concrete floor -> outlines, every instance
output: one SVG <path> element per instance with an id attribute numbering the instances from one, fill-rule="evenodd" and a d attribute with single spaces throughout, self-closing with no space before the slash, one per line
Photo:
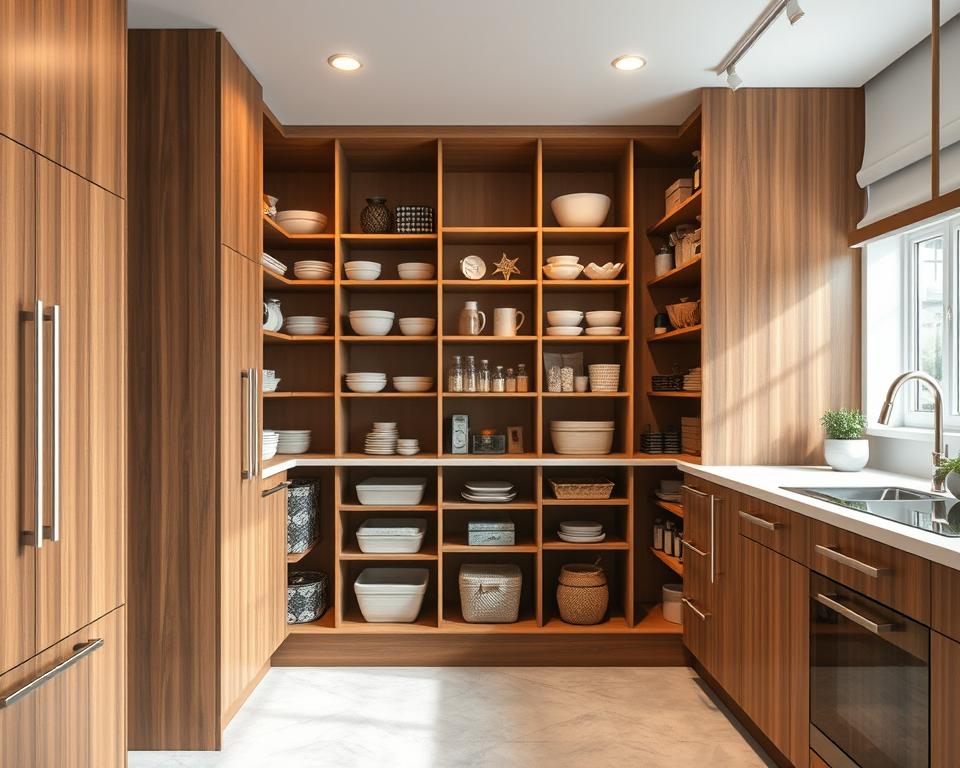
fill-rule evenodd
<path id="1" fill-rule="evenodd" d="M 273 668 L 228 727 L 221 753 L 180 752 L 130 753 L 130 768 L 530 768 L 744 768 L 773 765 L 689 668 Z"/>

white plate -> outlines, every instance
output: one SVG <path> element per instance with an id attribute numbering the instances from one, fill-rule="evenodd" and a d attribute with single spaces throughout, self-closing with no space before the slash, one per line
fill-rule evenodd
<path id="1" fill-rule="evenodd" d="M 516 493 L 500 496 L 476 496 L 465 492 L 461 492 L 461 496 L 468 501 L 475 503 L 507 503 L 512 501 L 517 497 Z"/>
<path id="2" fill-rule="evenodd" d="M 602 327 L 590 327 L 586 328 L 586 334 L 590 336 L 618 336 L 622 335 L 622 327 L 612 327 L 604 326 Z"/>
<path id="3" fill-rule="evenodd" d="M 587 521 L 561 521 L 559 528 L 565 532 L 572 535 L 597 535 L 603 531 L 603 524 Z"/>
<path id="4" fill-rule="evenodd" d="M 558 530 L 557 535 L 563 542 L 585 544 L 602 542 L 606 538 L 606 533 L 595 536 L 570 536 Z"/>
<path id="5" fill-rule="evenodd" d="M 464 487 L 470 491 L 478 495 L 486 493 L 492 493 L 500 495 L 512 493 L 516 487 L 511 483 L 507 481 L 487 480 L 477 480 L 464 483 Z"/>

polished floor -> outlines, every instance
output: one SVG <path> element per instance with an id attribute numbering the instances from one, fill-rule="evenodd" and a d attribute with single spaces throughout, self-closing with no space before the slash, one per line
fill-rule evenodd
<path id="1" fill-rule="evenodd" d="M 691 669 L 677 668 L 273 668 L 229 726 L 221 753 L 175 752 L 130 754 L 129 768 L 540 768 L 747 768 L 773 765 L 719 703 L 707 692 Z"/>

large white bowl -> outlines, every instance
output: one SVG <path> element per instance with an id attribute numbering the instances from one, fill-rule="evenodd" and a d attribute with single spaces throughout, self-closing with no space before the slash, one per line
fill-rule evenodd
<path id="1" fill-rule="evenodd" d="M 584 268 L 582 265 L 548 265 L 543 266 L 543 272 L 549 279 L 560 280 L 573 280 L 579 277 Z"/>
<path id="2" fill-rule="evenodd" d="M 386 381 L 386 374 L 378 372 L 355 372 L 353 373 L 347 373 L 346 378 L 350 379 L 371 381 L 378 380 Z"/>
<path id="3" fill-rule="evenodd" d="M 599 311 L 589 311 L 585 314 L 587 325 L 591 327 L 616 326 L 619 324 L 622 314 L 620 311 L 608 310 L 603 310 Z"/>
<path id="4" fill-rule="evenodd" d="M 590 455 L 610 454 L 612 448 L 615 429 L 584 431 L 567 431 L 551 429 L 551 439 L 555 453 L 569 455 L 573 454 Z"/>
<path id="5" fill-rule="evenodd" d="M 359 393 L 374 393 L 382 391 L 386 386 L 386 380 L 374 381 L 348 379 L 346 382 L 347 386 L 351 391 Z"/>
<path id="6" fill-rule="evenodd" d="M 560 226 L 565 227 L 598 227 L 602 226 L 608 214 L 611 204 L 611 198 L 604 194 L 584 192 L 563 195 L 553 199 L 551 203 L 551 208 Z"/>
<path id="7" fill-rule="evenodd" d="M 408 280 L 429 280 L 433 278 L 435 270 L 434 265 L 430 263 L 418 262 L 407 262 L 398 265 L 398 273 L 401 279 Z"/>
<path id="8" fill-rule="evenodd" d="M 402 334 L 408 336 L 427 336 L 432 335 L 436 326 L 436 320 L 429 318 L 411 317 L 409 318 L 400 318 L 399 323 L 400 329 Z"/>
<path id="9" fill-rule="evenodd" d="M 573 310 L 553 310 L 547 312 L 547 318 L 550 326 L 577 326 L 582 322 L 584 315 L 583 311 Z"/>
<path id="10" fill-rule="evenodd" d="M 277 212 L 276 221 L 290 234 L 315 234 L 323 232 L 327 223 L 327 217 L 323 214 L 315 211 L 295 210 Z"/>
<path id="11" fill-rule="evenodd" d="M 590 430 L 596 430 L 613 429 L 616 423 L 612 420 L 598 421 L 568 420 L 554 420 L 550 422 L 550 430 L 565 431 Z"/>
<path id="12" fill-rule="evenodd" d="M 579 263 L 580 257 L 575 255 L 556 255 L 547 258 L 547 263 L 554 265 L 575 265 Z"/>
<path id="13" fill-rule="evenodd" d="M 349 321 L 352 329 L 356 334 L 364 336 L 385 336 L 389 334 L 394 322 L 392 317 L 384 317 L 354 316 L 354 313 L 350 313 Z"/>
<path id="14" fill-rule="evenodd" d="M 548 336 L 578 336 L 582 334 L 584 328 L 577 326 L 559 326 L 555 327 L 549 327 L 545 330 Z"/>

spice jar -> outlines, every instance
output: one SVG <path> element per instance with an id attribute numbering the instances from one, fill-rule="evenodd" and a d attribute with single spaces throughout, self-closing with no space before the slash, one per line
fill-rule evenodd
<path id="1" fill-rule="evenodd" d="M 450 369 L 448 379 L 448 391 L 453 392 L 462 392 L 464 385 L 464 373 L 461 361 L 461 356 L 457 355 L 453 357 L 453 363 Z"/>
<path id="2" fill-rule="evenodd" d="M 656 518 L 653 528 L 653 549 L 663 551 L 663 540 L 664 528 L 662 518 Z"/>
<path id="3" fill-rule="evenodd" d="M 525 368 L 525 364 L 521 363 L 518 366 L 516 386 L 517 386 L 517 392 L 529 392 L 529 379 Z"/>
<path id="4" fill-rule="evenodd" d="M 491 392 L 501 393 L 505 392 L 505 378 L 503 368 L 503 366 L 498 365 L 492 379 Z"/>
<path id="5" fill-rule="evenodd" d="M 513 368 L 507 368 L 505 382 L 505 391 L 509 393 L 513 393 L 517 392 L 517 380 Z"/>
<path id="6" fill-rule="evenodd" d="M 477 391 L 482 392 L 491 392 L 491 378 L 488 360 L 482 358 L 477 379 Z"/>
<path id="7" fill-rule="evenodd" d="M 477 392 L 477 374 L 474 356 L 471 355 L 466 357 L 466 366 L 464 374 L 463 389 L 462 391 L 469 392 Z"/>

